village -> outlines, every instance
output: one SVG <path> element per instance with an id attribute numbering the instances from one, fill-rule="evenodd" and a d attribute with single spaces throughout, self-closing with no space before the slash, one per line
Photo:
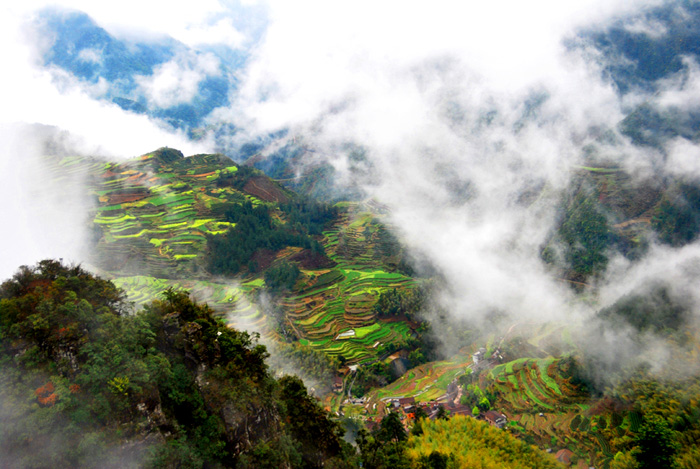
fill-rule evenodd
<path id="1" fill-rule="evenodd" d="M 416 418 L 424 417 L 432 420 L 438 418 L 459 415 L 471 416 L 484 421 L 497 428 L 501 429 L 505 427 L 508 420 L 505 414 L 491 409 L 474 413 L 475 408 L 464 404 L 460 403 L 464 390 L 458 379 L 468 370 L 468 374 L 477 373 L 482 370 L 491 368 L 503 360 L 501 349 L 497 348 L 488 357 L 486 348 L 481 348 L 472 355 L 472 361 L 448 385 L 445 393 L 436 398 L 424 402 L 417 401 L 415 397 L 383 397 L 377 402 L 372 403 L 365 397 L 355 398 L 351 393 L 352 381 L 351 377 L 356 371 L 356 367 L 349 368 L 346 377 L 336 375 L 333 385 L 333 392 L 340 394 L 346 392 L 347 396 L 342 402 L 340 409 L 336 412 L 339 417 L 344 415 L 343 408 L 348 405 L 353 406 L 362 406 L 362 412 L 364 423 L 367 429 L 371 431 L 377 428 L 382 419 L 391 412 L 397 412 L 407 431 L 412 425 Z M 394 362 L 404 360 L 399 352 L 388 358 Z"/>
<path id="2" fill-rule="evenodd" d="M 415 396 L 389 396 L 374 400 L 367 397 L 353 397 L 351 393 L 353 375 L 357 370 L 357 366 L 348 369 L 345 376 L 335 376 L 333 386 L 334 393 L 346 396 L 336 413 L 337 417 L 345 417 L 345 411 L 352 407 L 361 409 L 359 417 L 370 432 L 377 430 L 380 426 L 382 419 L 392 412 L 398 414 L 406 431 L 410 431 L 416 420 L 423 417 L 432 420 L 461 415 L 468 416 L 487 423 L 494 428 L 505 430 L 509 420 L 505 413 L 496 409 L 466 405 L 463 398 L 466 390 L 464 375 L 476 377 L 482 372 L 504 363 L 504 354 L 500 345 L 489 352 L 483 346 L 471 355 L 471 359 L 449 383 L 444 394 L 426 401 L 417 400 Z M 546 452 L 553 453 L 558 462 L 570 467 L 574 453 L 566 447 L 556 451 L 551 448 L 545 448 Z M 402 353 L 397 353 L 389 357 L 389 361 L 402 361 Z"/>

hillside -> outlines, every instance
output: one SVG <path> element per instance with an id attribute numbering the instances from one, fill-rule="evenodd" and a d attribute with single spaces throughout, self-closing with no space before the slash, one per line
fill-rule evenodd
<path id="1" fill-rule="evenodd" d="M 620 254 L 633 262 L 643 257 L 653 242 L 658 240 L 662 244 L 679 247 L 694 241 L 700 232 L 700 185 L 690 178 L 640 178 L 617 166 L 598 162 L 598 166 L 581 166 L 575 168 L 575 174 L 567 191 L 561 195 L 558 222 L 542 252 L 542 260 L 557 269 L 557 274 L 572 282 L 578 282 L 583 285 L 605 271 L 609 261 L 615 255 Z"/>
<path id="2" fill-rule="evenodd" d="M 111 283 L 76 267 L 67 267 L 48 259 L 31 268 L 25 267 L 0 287 L 0 408 L 3 424 L 0 428 L 0 450 L 3 467 L 184 467 L 318 467 L 349 450 L 341 441 L 342 432 L 307 393 L 304 384 L 296 377 L 273 378 L 268 368 L 266 349 L 250 334 L 227 327 L 207 306 L 195 303 L 184 293 L 166 289 L 160 299 L 131 315 L 122 292 Z"/>
<path id="3" fill-rule="evenodd" d="M 251 167 L 239 165 L 220 155 L 183 156 L 178 150 L 162 149 L 119 164 L 75 157 L 54 160 L 56 174 L 83 174 L 96 200 L 92 220 L 95 255 L 94 262 L 138 307 L 159 299 L 163 291 L 188 291 L 228 324 L 259 332 L 275 353 L 271 362 L 277 369 L 296 368 L 323 398 L 327 409 L 371 427 L 391 416 L 391 400 L 409 396 L 428 408 L 438 402 L 452 413 L 479 414 L 491 408 L 506 414 L 511 434 L 540 447 L 571 450 L 576 459 L 603 467 L 613 467 L 617 459 L 638 457 L 636 442 L 647 415 L 634 399 L 620 399 L 620 389 L 604 390 L 587 376 L 596 365 L 595 358 L 584 356 L 568 328 L 555 324 L 511 329 L 501 338 L 462 343 L 462 353 L 441 362 L 430 326 L 422 317 L 434 286 L 429 280 L 414 277 L 401 245 L 385 224 L 385 208 L 373 201 L 323 204 L 298 196 Z M 559 220 L 542 250 L 542 260 L 551 267 L 551 275 L 568 281 L 575 292 L 596 281 L 617 253 L 635 262 L 655 239 L 674 247 L 693 241 L 700 231 L 700 206 L 693 181 L 638 179 L 614 165 L 578 166 L 568 190 L 560 194 Z M 687 305 L 659 284 L 657 293 L 640 291 L 599 314 L 615 328 L 624 323 L 660 331 L 671 324 L 676 331 L 685 324 Z M 487 366 L 473 367 L 471 354 L 485 344 L 490 357 L 496 348 L 503 357 Z"/>
<path id="4" fill-rule="evenodd" d="M 676 351 L 673 364 L 660 375 L 643 368 L 622 372 L 624 378 L 613 385 L 606 381 L 605 387 L 599 387 L 593 376 L 608 372 L 611 380 L 613 370 L 603 369 L 594 357 L 585 355 L 572 339 L 573 332 L 564 325 L 548 324 L 540 327 L 522 326 L 512 328 L 500 340 L 492 335 L 487 342 L 466 347 L 457 355 L 446 361 L 433 362 L 411 369 L 394 383 L 371 391 L 361 400 L 344 400 L 337 408 L 346 418 L 360 420 L 372 428 L 392 413 L 398 413 L 409 428 L 416 428 L 421 411 L 432 418 L 443 411 L 452 420 L 458 417 L 488 421 L 490 411 L 504 416 L 503 430 L 494 430 L 560 455 L 566 453 L 568 459 L 581 467 L 621 468 L 634 467 L 695 467 L 697 463 L 697 443 L 694 439 L 700 429 L 700 420 L 694 407 L 700 396 L 698 376 L 686 375 L 697 359 L 697 330 L 688 331 L 688 346 Z M 416 459 L 428 457 L 432 451 L 458 458 L 466 444 L 453 441 L 463 436 L 449 437 L 450 431 L 433 427 L 434 435 L 426 441 L 409 443 L 407 452 Z"/>
<path id="5" fill-rule="evenodd" d="M 162 149 L 119 164 L 77 157 L 53 159 L 56 178 L 82 174 L 96 200 L 91 222 L 94 246 L 93 264 L 125 291 L 137 307 L 156 298 L 165 288 L 186 289 L 228 321 L 262 333 L 267 340 L 295 344 L 312 355 L 319 354 L 343 364 L 355 364 L 386 356 L 405 346 L 416 337 L 416 324 L 403 317 L 378 317 L 373 307 L 382 292 L 413 289 L 417 282 L 405 273 L 407 268 L 401 246 L 383 223 L 382 207 L 372 203 L 341 203 L 331 206 L 297 196 L 253 168 L 238 165 L 220 155 L 197 155 L 185 158 L 178 150 Z M 278 307 L 260 308 L 260 295 L 272 295 Z M 324 386 L 331 386 L 328 375 Z"/>

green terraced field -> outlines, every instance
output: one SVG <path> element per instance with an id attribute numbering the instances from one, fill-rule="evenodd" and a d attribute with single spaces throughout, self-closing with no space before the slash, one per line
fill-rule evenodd
<path id="1" fill-rule="evenodd" d="M 512 361 L 495 367 L 488 372 L 486 380 L 483 374 L 481 383 L 499 396 L 494 406 L 508 415 L 511 427 L 535 437 L 540 445 L 550 445 L 552 441 L 559 441 L 582 456 L 587 456 L 590 451 L 597 452 L 598 456 L 597 462 L 603 466 L 612 459 L 607 442 L 599 432 L 601 428 L 610 428 L 613 424 L 608 415 L 589 416 L 590 406 L 589 396 L 581 392 L 566 379 L 561 376 L 558 366 L 560 360 L 550 357 L 545 359 L 525 358 Z M 630 413 L 623 418 L 618 419 L 616 433 L 625 432 L 630 420 Z"/>
<path id="2" fill-rule="evenodd" d="M 518 399 L 551 411 L 562 396 L 562 391 L 556 381 L 556 377 L 549 375 L 549 368 L 555 362 L 554 358 L 543 359 L 521 358 L 493 368 L 489 373 L 489 378 L 493 380 L 497 389 L 503 393 L 518 393 Z"/>
<path id="3" fill-rule="evenodd" d="M 268 204 L 275 211 L 277 206 L 239 188 L 243 186 L 219 182 L 233 179 L 242 173 L 237 166 L 218 155 L 198 155 L 186 158 L 173 157 L 167 148 L 116 164 L 80 157 L 65 157 L 54 163 L 62 169 L 55 174 L 89 174 L 90 190 L 95 199 L 93 221 L 99 240 L 96 251 L 101 255 L 93 262 L 125 290 L 137 307 L 153 300 L 166 288 L 186 289 L 231 321 L 241 320 L 258 327 L 267 327 L 265 316 L 251 301 L 257 291 L 265 287 L 262 272 L 228 284 L 223 280 L 214 281 L 207 276 L 204 255 L 207 248 L 207 236 L 220 236 L 236 225 L 223 218 L 228 206 L 248 200 L 255 205 Z M 405 343 L 414 333 L 406 322 L 383 322 L 377 320 L 373 306 L 380 294 L 389 289 L 414 288 L 415 280 L 396 271 L 397 257 L 386 256 L 380 242 L 379 219 L 371 205 L 362 203 L 338 204 L 341 216 L 317 238 L 332 261 L 330 267 L 304 270 L 305 281 L 282 300 L 287 320 L 299 339 L 313 348 L 333 356 L 343 356 L 349 364 L 373 361 L 384 345 Z M 353 336 L 337 338 L 341 333 L 354 330 Z M 285 219 L 276 212 L 275 219 L 283 223 Z"/>
<path id="4" fill-rule="evenodd" d="M 373 241 L 366 234 L 376 231 L 372 224 L 373 217 L 367 212 L 361 212 L 359 216 L 352 215 L 352 210 L 360 210 L 357 205 L 350 203 L 342 206 L 349 214 L 332 228 L 323 232 L 323 245 L 330 258 L 337 263 L 336 267 L 317 275 L 312 272 L 306 273 L 309 279 L 298 294 L 286 297 L 283 302 L 287 314 L 295 329 L 311 347 L 335 356 L 342 356 L 350 363 L 360 363 L 373 359 L 381 346 L 390 343 L 403 343 L 414 334 L 405 323 L 378 323 L 372 308 L 380 293 L 392 288 L 413 288 L 416 282 L 410 277 L 388 270 L 379 259 L 371 254 L 374 248 Z M 339 248 L 341 236 L 344 240 L 346 252 Z"/>
<path id="5" fill-rule="evenodd" d="M 222 165 L 222 158 L 216 155 L 202 155 L 172 161 L 168 164 L 161 164 L 155 153 L 119 164 L 90 165 L 88 159 L 73 158 L 65 161 L 72 168 L 86 165 L 93 175 L 91 191 L 100 200 L 95 212 L 94 223 L 103 230 L 103 250 L 108 260 L 126 258 L 139 263 L 139 273 L 152 273 L 162 277 L 166 265 L 178 265 L 178 277 L 197 271 L 196 264 L 206 246 L 206 235 L 221 235 L 234 225 L 223 220 L 223 211 L 217 209 L 232 200 L 237 201 L 245 200 L 247 195 L 231 187 L 216 187 L 217 178 L 238 172 L 237 166 Z M 142 241 L 146 243 L 134 245 L 134 241 Z"/>

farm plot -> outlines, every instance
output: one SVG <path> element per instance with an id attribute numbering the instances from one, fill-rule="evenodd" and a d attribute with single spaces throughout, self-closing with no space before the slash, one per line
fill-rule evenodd
<path id="1" fill-rule="evenodd" d="M 446 393 L 448 385 L 458 376 L 463 373 L 466 366 L 471 361 L 471 356 L 459 354 L 448 360 L 429 363 L 413 368 L 398 380 L 383 388 L 371 391 L 368 395 L 369 400 L 379 400 L 389 397 L 415 397 L 418 402 L 426 402 L 436 399 Z"/>
<path id="2" fill-rule="evenodd" d="M 608 442 L 611 434 L 619 436 L 625 433 L 635 418 L 634 414 L 618 415 L 614 419 L 610 414 L 591 415 L 589 397 L 580 391 L 567 379 L 562 377 L 558 368 L 559 360 L 554 358 L 540 359 L 527 358 L 497 366 L 490 371 L 487 380 L 482 376 L 482 384 L 490 383 L 491 391 L 499 395 L 495 406 L 507 414 L 514 427 L 535 437 L 539 444 L 565 446 L 577 452 L 581 457 L 588 458 L 603 466 L 614 456 Z"/>
<path id="3" fill-rule="evenodd" d="M 93 169 L 96 173 L 92 190 L 99 202 L 95 212 L 94 222 L 102 231 L 101 246 L 109 270 L 120 270 L 126 264 L 140 262 L 145 272 L 159 277 L 169 269 L 174 269 L 178 272 L 192 272 L 197 270 L 197 259 L 206 247 L 206 236 L 222 234 L 234 225 L 223 220 L 224 211 L 217 208 L 227 206 L 231 200 L 244 201 L 246 196 L 232 187 L 218 187 L 211 183 L 220 177 L 238 172 L 235 166 L 222 167 L 221 157 L 213 155 L 202 155 L 170 161 L 168 165 L 164 165 L 152 154 L 121 164 L 109 164 Z M 123 259 L 122 264 L 115 264 L 111 259 Z M 75 165 L 72 159 L 65 164 Z"/>
<path id="4" fill-rule="evenodd" d="M 563 386 L 557 381 L 562 379 L 554 373 L 550 374 L 553 369 L 552 365 L 556 362 L 553 358 L 541 359 L 523 358 L 495 367 L 489 372 L 488 377 L 492 381 L 492 385 L 516 413 L 530 411 L 544 412 L 551 411 L 561 404 L 563 397 L 573 397 L 577 394 L 574 389 L 570 396 L 564 396 L 562 390 Z"/>
<path id="5" fill-rule="evenodd" d="M 257 331 L 265 325 L 265 316 L 255 303 L 249 300 L 245 287 L 236 283 L 230 284 L 199 280 L 173 280 L 140 275 L 119 277 L 112 280 L 116 286 L 123 289 L 127 294 L 128 300 L 138 307 L 157 299 L 163 300 L 162 293 L 169 288 L 189 291 L 196 301 L 207 304 L 214 310 L 215 314 L 225 319 L 229 324 L 247 329 L 254 325 Z"/>
<path id="6" fill-rule="evenodd" d="M 350 363 L 357 363 L 369 360 L 376 356 L 381 346 L 391 343 L 404 343 L 413 333 L 405 322 L 386 323 L 377 322 L 372 308 L 379 294 L 390 288 L 409 288 L 414 284 L 412 279 L 403 275 L 373 268 L 365 270 L 337 268 L 319 273 L 307 272 L 307 284 L 298 295 L 287 297 L 283 302 L 288 318 L 303 339 L 307 340 L 310 346 L 332 356 L 342 356 Z"/>

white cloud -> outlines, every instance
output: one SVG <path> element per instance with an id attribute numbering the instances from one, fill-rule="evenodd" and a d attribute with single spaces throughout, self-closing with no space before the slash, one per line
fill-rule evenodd
<path id="1" fill-rule="evenodd" d="M 683 60 L 684 67 L 681 71 L 662 81 L 659 92 L 654 97 L 654 101 L 660 105 L 666 107 L 672 107 L 683 110 L 696 109 L 700 104 L 700 67 L 694 59 L 688 57 Z"/>
<path id="2" fill-rule="evenodd" d="M 79 59 L 85 62 L 90 62 L 98 64 L 102 62 L 102 51 L 97 49 L 82 49 L 78 55 Z"/>
<path id="3" fill-rule="evenodd" d="M 265 2 L 230 0 L 203 0 L 196 2 L 173 2 L 165 0 L 124 0 L 120 2 L 98 2 L 87 0 L 26 0 L 16 5 L 7 5 L 7 9 L 15 13 L 27 13 L 49 6 L 57 6 L 81 11 L 86 13 L 109 32 L 119 37 L 136 39 L 169 36 L 190 46 L 215 43 L 237 48 L 250 40 L 244 28 L 260 19 L 244 16 L 263 14 Z"/>
<path id="4" fill-rule="evenodd" d="M 47 169 L 46 160 L 42 160 L 44 137 L 39 129 L 28 126 L 0 124 L 0 172 L 2 179 L 0 186 L 0 198 L 4 200 L 3 209 L 4 229 L 0 231 L 0 243 L 3 247 L 3 255 L 0 261 L 0 282 L 12 275 L 20 265 L 31 265 L 44 258 L 62 258 L 67 262 L 79 262 L 85 260 L 87 202 L 84 182 L 78 174 L 59 181 Z"/>
<path id="5" fill-rule="evenodd" d="M 367 170 L 357 181 L 370 195 L 391 207 L 391 219 L 410 248 L 425 254 L 445 275 L 449 294 L 444 300 L 453 314 L 479 321 L 489 318 L 494 311 L 506 312 L 512 320 L 578 320 L 591 316 L 596 307 L 575 302 L 569 288 L 542 267 L 540 252 L 554 224 L 560 192 L 566 188 L 575 165 L 582 163 L 584 145 L 592 144 L 608 157 L 626 164 L 655 155 L 631 147 L 615 130 L 624 115 L 619 97 L 589 57 L 564 51 L 561 41 L 578 27 L 589 26 L 660 2 L 508 2 L 474 3 L 434 2 L 429 5 L 412 2 L 271 2 L 271 24 L 242 81 L 239 101 L 227 117 L 243 126 L 252 126 L 262 133 L 287 126 L 351 180 L 352 176 L 344 144 L 352 141 L 366 148 Z M 606 131 L 614 137 L 607 147 L 597 140 Z M 625 284 L 625 274 L 615 280 Z"/>
<path id="6" fill-rule="evenodd" d="M 664 36 L 668 31 L 665 25 L 657 21 L 646 21 L 641 19 L 637 19 L 624 25 L 624 29 L 632 33 L 646 35 L 652 38 L 658 38 Z"/>
<path id="7" fill-rule="evenodd" d="M 221 18 L 212 24 L 194 25 L 189 26 L 179 35 L 178 39 L 185 43 L 190 45 L 215 44 L 223 44 L 235 49 L 241 48 L 245 44 L 247 37 L 235 27 L 231 18 Z"/>
<path id="8" fill-rule="evenodd" d="M 670 142 L 667 147 L 668 151 L 668 158 L 666 162 L 666 172 L 677 177 L 700 179 L 700 147 L 695 143 L 683 138 L 677 138 Z"/>
<path id="9" fill-rule="evenodd" d="M 152 75 L 137 77 L 137 81 L 148 101 L 155 106 L 166 108 L 189 102 L 196 96 L 200 82 L 208 76 L 218 75 L 220 71 L 220 61 L 212 54 L 180 53 L 170 61 L 156 67 Z"/>
<path id="10" fill-rule="evenodd" d="M 429 60 L 449 58 L 466 65 L 480 82 L 477 86 L 513 92 L 561 74 L 561 39 L 574 25 L 628 8 L 618 3 L 588 0 L 573 2 L 518 2 L 514 1 L 470 3 L 434 2 L 429 5 L 416 2 L 293 2 L 271 1 L 271 21 L 265 41 L 257 55 L 258 61 L 250 68 L 245 92 L 253 104 L 263 97 L 267 101 L 255 110 L 261 114 L 256 116 L 262 125 L 277 126 L 286 120 L 293 122 L 319 114 L 328 103 L 376 89 L 380 85 Z"/>
<path id="11" fill-rule="evenodd" d="M 34 48 L 26 43 L 25 33 L 22 29 L 26 16 L 6 9 L 0 20 L 0 39 L 4 45 L 2 53 L 3 64 L 13 73 L 4 73 L 0 78 L 0 99 L 4 103 L 0 110 L 0 123 L 27 122 L 57 126 L 81 137 L 87 146 L 93 149 L 100 148 L 104 153 L 128 158 L 165 145 L 178 148 L 187 154 L 200 152 L 204 149 L 202 145 L 189 142 L 185 136 L 164 130 L 145 117 L 124 112 L 116 105 L 96 101 L 67 76 L 62 77 L 60 90 L 56 87 L 55 76 L 48 71 L 38 68 Z M 93 92 L 99 93 L 99 82 Z"/>

